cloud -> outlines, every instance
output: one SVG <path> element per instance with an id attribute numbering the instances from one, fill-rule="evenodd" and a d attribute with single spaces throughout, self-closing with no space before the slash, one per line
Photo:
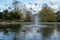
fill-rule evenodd
<path id="1" fill-rule="evenodd" d="M 39 3 L 43 2 L 43 0 L 35 0 L 34 3 Z"/>
<path id="2" fill-rule="evenodd" d="M 60 0 L 49 0 L 54 3 L 60 2 Z"/>
<path id="3" fill-rule="evenodd" d="M 48 2 L 51 1 L 52 3 L 60 2 L 60 0 L 32 0 L 31 5 L 29 4 L 29 1 L 27 0 L 27 2 L 25 2 L 25 0 L 23 1 L 23 4 L 26 4 L 26 7 L 27 9 L 32 8 L 33 10 L 38 11 L 41 10 L 41 6 L 45 2 L 48 3 L 48 5 L 50 4 Z M 58 10 L 58 5 L 56 4 L 56 5 L 52 5 L 50 7 L 53 8 L 54 10 L 56 9 L 56 10 Z M 4 2 L 7 2 L 5 4 L 8 3 L 8 6 L 12 6 L 10 5 L 12 3 L 12 0 L 10 0 L 8 1 L 8 0 L 6 0 Z M 2 8 L 2 9 L 6 9 L 7 7 L 3 5 L 0 4 L 0 8 Z M 35 6 L 35 3 L 39 4 L 37 6 Z M 32 2 L 33 2 L 33 3 Z M 3 3 L 4 4 L 4 3 Z M 39 6 L 40 5 L 40 6 Z"/>
<path id="4" fill-rule="evenodd" d="M 34 5 L 26 4 L 26 8 L 28 9 L 31 8 L 36 11 L 39 11 L 41 8 L 38 6 L 36 6 L 33 4 Z"/>
<path id="5" fill-rule="evenodd" d="M 6 9 L 8 9 L 8 6 L 5 6 L 0 4 L 0 10 L 1 8 L 0 12 L 1 12 Z"/>
<path id="6" fill-rule="evenodd" d="M 0 5 L 0 8 L 3 9 L 7 9 L 8 7 L 9 6 Z"/>
<path id="7" fill-rule="evenodd" d="M 0 8 L 4 8 L 3 5 L 0 5 Z"/>
<path id="8" fill-rule="evenodd" d="M 52 5 L 54 6 L 49 6 L 55 10 L 53 11 L 58 11 L 59 10 L 59 6 L 57 5 Z"/>

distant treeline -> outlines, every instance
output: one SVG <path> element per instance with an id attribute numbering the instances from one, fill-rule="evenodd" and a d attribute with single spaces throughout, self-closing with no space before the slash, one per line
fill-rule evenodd
<path id="1" fill-rule="evenodd" d="M 14 11 L 8 12 L 8 10 L 4 10 L 3 12 L 0 12 L 0 19 L 10 20 L 17 19 L 21 19 L 21 15 L 16 11 L 12 12 Z"/>
<path id="2" fill-rule="evenodd" d="M 26 21 L 27 22 L 31 22 L 31 17 L 29 13 L 30 12 L 26 13 L 26 17 L 23 18 L 23 14 L 21 12 L 15 11 L 11 11 L 5 10 L 2 12 L 0 12 L 0 19 L 5 20 L 20 20 L 18 21 L 23 20 L 25 22 Z"/>

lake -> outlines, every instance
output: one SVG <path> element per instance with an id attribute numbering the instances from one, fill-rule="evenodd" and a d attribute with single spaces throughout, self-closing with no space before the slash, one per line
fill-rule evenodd
<path id="1" fill-rule="evenodd" d="M 43 25 L 45 24 L 38 25 L 32 24 L 34 25 L 30 24 L 23 25 L 17 24 L 11 24 L 7 25 L 0 25 L 0 40 L 60 40 L 60 25 L 58 23 L 56 28 L 55 26 L 57 25 L 53 24 L 47 24 Z"/>

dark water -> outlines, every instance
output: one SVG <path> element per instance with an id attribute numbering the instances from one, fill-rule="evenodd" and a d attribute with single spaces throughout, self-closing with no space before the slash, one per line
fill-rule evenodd
<path id="1" fill-rule="evenodd" d="M 44 25 L 46 27 L 43 27 L 43 25 L 35 26 L 37 25 L 34 26 L 28 25 L 13 24 L 10 25 L 3 25 L 5 26 L 0 25 L 0 40 L 60 40 L 60 25 L 57 25 L 57 29 L 54 24 L 52 25 Z"/>

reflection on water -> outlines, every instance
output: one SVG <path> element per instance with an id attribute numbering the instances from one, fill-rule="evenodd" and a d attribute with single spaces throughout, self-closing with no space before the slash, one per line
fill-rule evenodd
<path id="1" fill-rule="evenodd" d="M 23 24 L 23 26 L 19 24 L 16 24 L 12 25 L 6 25 L 4 26 L 0 25 L 0 40 L 60 40 L 60 31 L 59 24 L 56 31 L 55 27 L 44 27 L 40 28 L 36 29 L 38 28 L 35 28 L 39 26 L 33 27 L 27 27 L 26 25 L 26 28 Z M 51 26 L 51 25 L 50 24 L 50 26 Z"/>
<path id="2" fill-rule="evenodd" d="M 18 31 L 21 27 L 20 28 L 20 24 L 18 25 L 0 25 L 0 40 L 12 40 L 16 38 L 16 33 L 18 33 Z"/>
<path id="3" fill-rule="evenodd" d="M 49 37 L 53 32 L 54 28 L 42 28 L 42 31 L 43 37 Z"/>

